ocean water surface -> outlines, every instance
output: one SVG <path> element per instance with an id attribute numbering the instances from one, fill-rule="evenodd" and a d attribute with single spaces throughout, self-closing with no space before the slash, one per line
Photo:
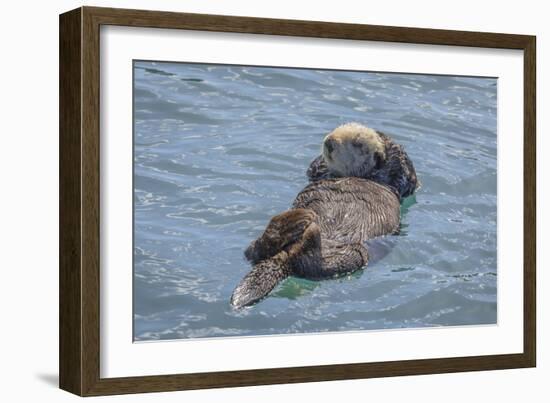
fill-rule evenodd
<path id="1" fill-rule="evenodd" d="M 134 341 L 400 328 L 494 324 L 497 319 L 497 277 L 496 232 L 497 208 L 497 79 L 485 78 L 257 67 L 135 61 L 134 70 Z M 246 246 L 262 232 L 271 217 L 289 208 L 297 193 L 307 184 L 306 168 L 319 153 L 323 137 L 337 126 L 353 120 L 385 132 L 405 146 L 423 185 L 416 195 L 402 202 L 402 234 L 369 241 L 372 260 L 366 268 L 346 277 L 318 282 L 294 278 L 285 279 L 267 298 L 252 307 L 237 311 L 228 304 L 232 291 L 251 267 L 242 256 Z"/>

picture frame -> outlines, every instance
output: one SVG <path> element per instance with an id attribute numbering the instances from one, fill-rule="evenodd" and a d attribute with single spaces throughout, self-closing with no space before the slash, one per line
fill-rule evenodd
<path id="1" fill-rule="evenodd" d="M 59 307 L 60 333 L 59 354 L 60 388 L 81 396 L 89 396 L 306 382 L 534 367 L 536 363 L 536 50 L 535 36 L 508 34 L 303 21 L 89 7 L 82 7 L 60 15 L 60 240 Z M 100 172 L 101 149 L 100 138 L 100 76 L 101 68 L 100 29 L 104 26 L 116 26 L 230 33 L 366 41 L 382 44 L 394 43 L 518 50 L 523 51 L 523 265 L 522 269 L 523 287 L 523 352 L 517 353 L 323 365 L 294 366 L 120 377 L 101 377 L 101 326 L 100 207 L 101 203 L 100 184 L 104 172 Z"/>

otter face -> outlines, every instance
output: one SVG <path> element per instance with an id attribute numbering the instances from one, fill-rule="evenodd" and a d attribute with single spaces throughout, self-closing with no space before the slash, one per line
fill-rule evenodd
<path id="1" fill-rule="evenodd" d="M 337 176 L 349 176 L 364 177 L 368 175 L 371 171 L 380 166 L 385 159 L 385 148 L 382 140 L 376 131 L 372 129 L 357 123 L 349 123 L 338 127 L 325 137 L 322 148 L 322 154 L 331 173 Z"/>

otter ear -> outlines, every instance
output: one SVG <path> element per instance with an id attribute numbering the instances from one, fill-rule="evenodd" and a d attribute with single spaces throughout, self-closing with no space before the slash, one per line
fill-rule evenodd
<path id="1" fill-rule="evenodd" d="M 385 158 L 383 154 L 379 152 L 376 152 L 374 153 L 375 169 L 381 169 L 385 160 Z"/>

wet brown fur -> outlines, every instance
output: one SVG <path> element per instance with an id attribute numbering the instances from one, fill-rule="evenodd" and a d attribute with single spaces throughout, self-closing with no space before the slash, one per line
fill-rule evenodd
<path id="1" fill-rule="evenodd" d="M 254 303 L 266 295 L 283 279 L 290 275 L 316 280 L 340 275 L 352 272 L 367 264 L 368 256 L 364 241 L 379 236 L 395 233 L 399 230 L 400 214 L 399 199 L 389 188 L 372 181 L 359 178 L 334 178 L 312 182 L 298 194 L 291 209 L 273 217 L 260 237 L 251 243 L 245 252 L 245 256 L 253 265 L 252 269 L 239 284 L 232 295 L 231 302 L 236 308 Z"/>

